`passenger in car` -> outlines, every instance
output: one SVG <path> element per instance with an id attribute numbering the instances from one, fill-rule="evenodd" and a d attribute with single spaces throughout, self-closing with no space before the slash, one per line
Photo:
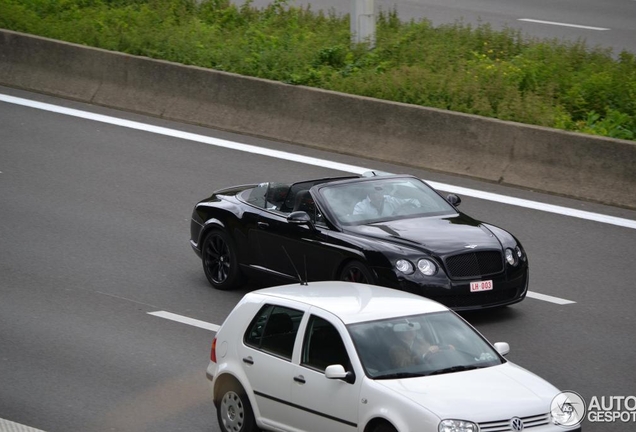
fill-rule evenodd
<path id="1" fill-rule="evenodd" d="M 284 203 L 288 193 L 289 185 L 286 184 L 270 183 L 267 191 L 265 197 L 265 208 L 269 210 L 280 210 Z"/>
<path id="2" fill-rule="evenodd" d="M 356 204 L 353 210 L 353 215 L 363 215 L 368 218 L 373 218 L 394 215 L 402 206 L 409 205 L 416 207 L 420 207 L 421 205 L 417 199 L 409 199 L 397 198 L 387 194 L 385 194 L 381 187 L 375 187 L 369 191 L 366 198 Z"/>
<path id="3" fill-rule="evenodd" d="M 439 347 L 426 341 L 420 331 L 420 323 L 406 322 L 393 325 L 393 333 L 396 336 L 389 351 L 391 361 L 394 368 L 400 368 L 422 363 L 424 356 L 429 353 L 434 353 L 439 351 Z"/>

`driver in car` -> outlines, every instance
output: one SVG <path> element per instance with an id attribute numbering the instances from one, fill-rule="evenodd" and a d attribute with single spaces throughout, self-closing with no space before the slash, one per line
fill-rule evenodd
<path id="1" fill-rule="evenodd" d="M 425 340 L 419 331 L 420 327 L 419 323 L 408 322 L 393 325 L 393 331 L 396 336 L 395 342 L 389 351 L 391 362 L 394 368 L 400 368 L 422 363 L 425 357 L 429 354 L 438 353 L 440 349 L 438 345 L 434 345 Z"/>
<path id="2" fill-rule="evenodd" d="M 390 216 L 396 214 L 401 206 L 410 205 L 414 207 L 420 207 L 421 205 L 417 199 L 403 199 L 394 197 L 384 193 L 382 187 L 375 187 L 368 193 L 366 198 L 356 204 L 353 211 L 353 215 L 363 215 L 369 218 L 373 218 L 385 216 Z"/>

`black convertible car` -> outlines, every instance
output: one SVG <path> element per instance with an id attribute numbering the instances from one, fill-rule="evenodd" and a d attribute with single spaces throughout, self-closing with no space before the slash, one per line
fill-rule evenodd
<path id="1" fill-rule="evenodd" d="M 529 282 L 528 260 L 519 240 L 505 230 L 474 219 L 458 211 L 459 197 L 452 194 L 445 198 L 419 178 L 407 175 L 364 176 L 325 178 L 289 184 L 272 182 L 232 187 L 216 191 L 212 196 L 195 205 L 191 223 L 191 246 L 202 259 L 205 276 L 216 289 L 229 290 L 242 285 L 244 277 L 255 272 L 291 281 L 346 280 L 387 286 L 432 298 L 456 310 L 478 309 L 512 304 L 525 299 Z"/>

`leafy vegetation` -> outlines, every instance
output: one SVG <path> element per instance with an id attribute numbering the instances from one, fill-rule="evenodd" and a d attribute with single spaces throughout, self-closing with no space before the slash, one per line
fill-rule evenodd
<path id="1" fill-rule="evenodd" d="M 472 26 L 461 22 L 435 27 L 427 20 L 402 22 L 395 11 L 380 11 L 377 22 L 376 46 L 372 50 L 365 44 L 351 45 L 348 17 L 295 6 L 286 0 L 274 0 L 267 8 L 254 8 L 250 0 L 239 5 L 222 0 L 0 0 L 0 27 L 8 29 L 101 48 L 301 85 L 525 123 L 624 139 L 636 140 L 636 56 L 628 51 L 613 55 L 610 49 L 588 48 L 584 42 L 567 43 L 563 41 L 528 39 L 513 29 L 496 31 L 486 24 Z"/>

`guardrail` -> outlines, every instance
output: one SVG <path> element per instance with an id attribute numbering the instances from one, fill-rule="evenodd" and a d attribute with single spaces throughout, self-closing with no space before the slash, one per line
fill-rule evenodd
<path id="1" fill-rule="evenodd" d="M 154 116 L 273 139 L 336 152 L 465 176 L 623 207 L 636 208 L 636 143 L 502 121 L 430 108 L 391 102 L 292 85 L 87 47 L 0 29 L 0 84 L 8 86 Z"/>

